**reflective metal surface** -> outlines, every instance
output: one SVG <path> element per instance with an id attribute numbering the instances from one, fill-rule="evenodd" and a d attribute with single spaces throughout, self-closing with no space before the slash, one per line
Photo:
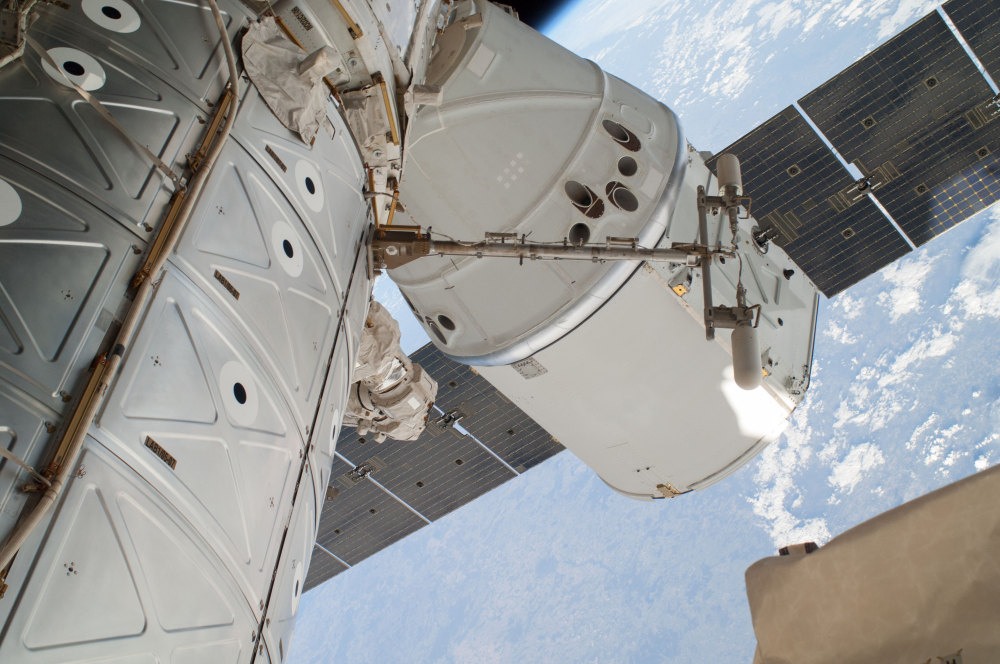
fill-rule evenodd
<path id="1" fill-rule="evenodd" d="M 238 331 L 191 281 L 171 267 L 162 280 L 113 391 L 108 396 L 94 435 L 133 467 L 200 531 L 232 572 L 255 609 L 266 596 L 304 445 L 280 392 Z M 173 468 L 150 445 L 149 438 L 176 460 Z"/>
<path id="2" fill-rule="evenodd" d="M 309 233 L 270 178 L 236 141 L 230 141 L 222 152 L 172 259 L 201 289 L 211 294 L 217 305 L 239 325 L 280 386 L 291 407 L 303 437 L 312 421 L 332 346 L 340 300 Z"/>
<path id="3" fill-rule="evenodd" d="M 44 23 L 55 24 L 106 44 L 115 52 L 122 55 L 165 82 L 199 105 L 203 111 L 210 111 L 209 102 L 215 102 L 221 94 L 225 83 L 225 60 L 215 22 L 208 5 L 202 0 L 137 0 L 131 5 L 124 1 L 84 0 L 78 3 L 68 3 L 68 8 L 49 4 L 38 5 Z M 248 22 L 249 11 L 237 0 L 217 0 L 231 38 Z M 105 6 L 116 8 L 122 17 L 114 20 L 102 11 Z"/>
<path id="4" fill-rule="evenodd" d="M 149 234 L 140 227 L 145 220 L 154 227 L 161 219 L 159 206 L 148 216 L 165 177 L 140 152 L 70 87 L 60 83 L 43 71 L 38 55 L 30 52 L 0 70 L 0 153 L 46 175 L 121 221 L 144 240 Z M 114 50 L 114 45 L 46 21 L 37 22 L 31 33 L 46 48 L 72 48 L 98 61 L 108 80 L 92 93 L 133 137 L 169 164 L 182 160 L 201 130 L 198 118 L 206 115 L 194 103 Z"/>
<path id="5" fill-rule="evenodd" d="M 328 104 L 327 116 L 334 130 L 332 139 L 326 131 L 320 131 L 312 146 L 306 146 L 298 135 L 283 127 L 254 88 L 247 92 L 233 135 L 279 186 L 309 230 L 320 251 L 339 293 L 346 289 L 346 282 L 340 283 L 340 276 L 350 271 L 354 261 L 354 250 L 365 225 L 368 206 L 361 193 L 364 182 L 363 167 L 348 128 L 332 104 Z"/>
<path id="6" fill-rule="evenodd" d="M 23 209 L 16 220 L 0 228 L 0 374 L 57 411 L 66 408 L 60 393 L 74 393 L 82 371 L 91 363 L 114 315 L 118 312 L 127 282 L 139 263 L 132 246 L 142 249 L 145 244 L 97 209 L 47 179 L 0 156 L 0 178 L 13 188 Z"/>
<path id="7" fill-rule="evenodd" d="M 236 662 L 250 653 L 254 618 L 246 599 L 210 548 L 162 496 L 148 490 L 144 482 L 125 463 L 91 439 L 79 461 L 77 477 L 69 484 L 60 512 L 67 517 L 56 519 L 40 552 L 18 611 L 12 616 L 0 647 L 0 660 L 45 663 L 98 658 L 102 660 L 129 656 L 134 661 L 189 661 Z"/>

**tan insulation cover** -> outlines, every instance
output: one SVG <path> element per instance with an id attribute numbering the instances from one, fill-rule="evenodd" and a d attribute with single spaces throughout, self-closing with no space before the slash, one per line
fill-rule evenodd
<path id="1" fill-rule="evenodd" d="M 285 36 L 272 17 L 268 17 L 257 23 L 252 23 L 242 42 L 243 57 L 247 73 L 270 109 L 284 126 L 299 133 L 305 143 L 311 145 L 320 128 L 326 126 L 326 99 L 329 94 L 321 78 L 334 67 L 331 56 L 322 49 L 308 56 L 304 51 Z"/>
<path id="2" fill-rule="evenodd" d="M 398 324 L 389 312 L 378 301 L 373 301 L 370 307 L 361 341 L 357 362 L 352 377 L 353 381 L 363 381 L 369 387 L 377 387 L 383 378 L 382 374 L 388 369 L 397 353 L 401 352 L 400 346 L 401 332 Z"/>
<path id="3" fill-rule="evenodd" d="M 841 534 L 813 553 L 766 558 L 755 563 L 746 572 L 747 593 L 758 643 L 755 661 L 764 664 L 849 664 L 856 663 L 901 664 L 938 664 L 952 660 L 966 664 L 1000 662 L 1000 467 L 993 467 L 888 511 Z"/>

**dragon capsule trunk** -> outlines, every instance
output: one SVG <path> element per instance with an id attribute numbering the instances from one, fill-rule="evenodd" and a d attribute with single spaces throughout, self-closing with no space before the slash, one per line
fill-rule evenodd
<path id="1" fill-rule="evenodd" d="M 781 431 L 807 380 L 817 291 L 805 278 L 777 285 L 772 275 L 796 267 L 777 246 L 766 255 L 755 253 L 747 242 L 753 220 L 746 219 L 735 240 L 746 267 L 741 276 L 751 304 L 764 305 L 758 348 L 750 331 L 719 330 L 717 342 L 705 342 L 698 268 L 661 264 L 456 257 L 421 259 L 390 271 L 432 341 L 454 360 L 472 365 L 597 472 L 615 490 L 637 499 L 669 497 L 717 482 L 751 458 Z M 697 242 L 697 186 L 718 193 L 718 182 L 684 138 L 676 115 L 660 102 L 547 39 L 488 2 L 468 0 L 455 6 L 429 65 L 424 100 L 411 119 L 400 198 L 406 207 L 394 223 L 412 223 L 459 240 L 482 240 L 486 233 L 511 233 L 540 242 L 603 243 L 614 238 L 635 238 L 642 248 Z M 738 261 L 714 258 L 714 302 L 735 305 Z M 716 214 L 710 218 L 710 244 L 732 244 L 728 221 Z M 735 379 L 729 339 L 740 355 Z M 758 383 L 745 370 L 757 362 Z M 783 287 L 780 303 L 771 294 Z"/>

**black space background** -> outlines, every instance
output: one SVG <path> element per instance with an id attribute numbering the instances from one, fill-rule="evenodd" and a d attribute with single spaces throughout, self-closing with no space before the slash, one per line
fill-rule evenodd
<path id="1" fill-rule="evenodd" d="M 496 0 L 501 4 L 506 4 L 511 6 L 518 12 L 520 20 L 534 28 L 539 30 L 562 9 L 570 5 L 572 1 L 562 0 Z"/>

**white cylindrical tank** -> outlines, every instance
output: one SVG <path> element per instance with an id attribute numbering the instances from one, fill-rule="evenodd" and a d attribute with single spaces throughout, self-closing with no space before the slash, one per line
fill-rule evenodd
<path id="1" fill-rule="evenodd" d="M 734 381 L 743 389 L 752 390 L 761 385 L 762 375 L 759 344 L 756 330 L 749 321 L 737 325 L 731 336 L 731 345 L 733 360 Z"/>
<path id="2" fill-rule="evenodd" d="M 740 196 L 743 191 L 740 165 L 737 156 L 730 154 L 724 154 L 719 157 L 716 165 L 720 192 L 729 186 L 735 188 L 735 195 Z"/>
<path id="3" fill-rule="evenodd" d="M 460 240 L 482 240 L 486 232 L 508 232 L 540 241 L 600 242 L 609 237 L 638 237 L 643 246 L 654 246 L 661 238 L 669 221 L 683 174 L 685 146 L 675 115 L 662 104 L 525 26 L 489 2 L 467 0 L 454 9 L 428 69 L 427 84 L 442 87 L 442 105 L 419 107 L 411 124 L 400 197 L 414 223 Z M 497 365 L 522 360 L 573 330 L 605 303 L 638 268 L 638 263 L 528 262 L 520 266 L 507 259 L 435 258 L 417 261 L 392 271 L 392 276 L 433 339 L 452 358 L 469 364 Z"/>

